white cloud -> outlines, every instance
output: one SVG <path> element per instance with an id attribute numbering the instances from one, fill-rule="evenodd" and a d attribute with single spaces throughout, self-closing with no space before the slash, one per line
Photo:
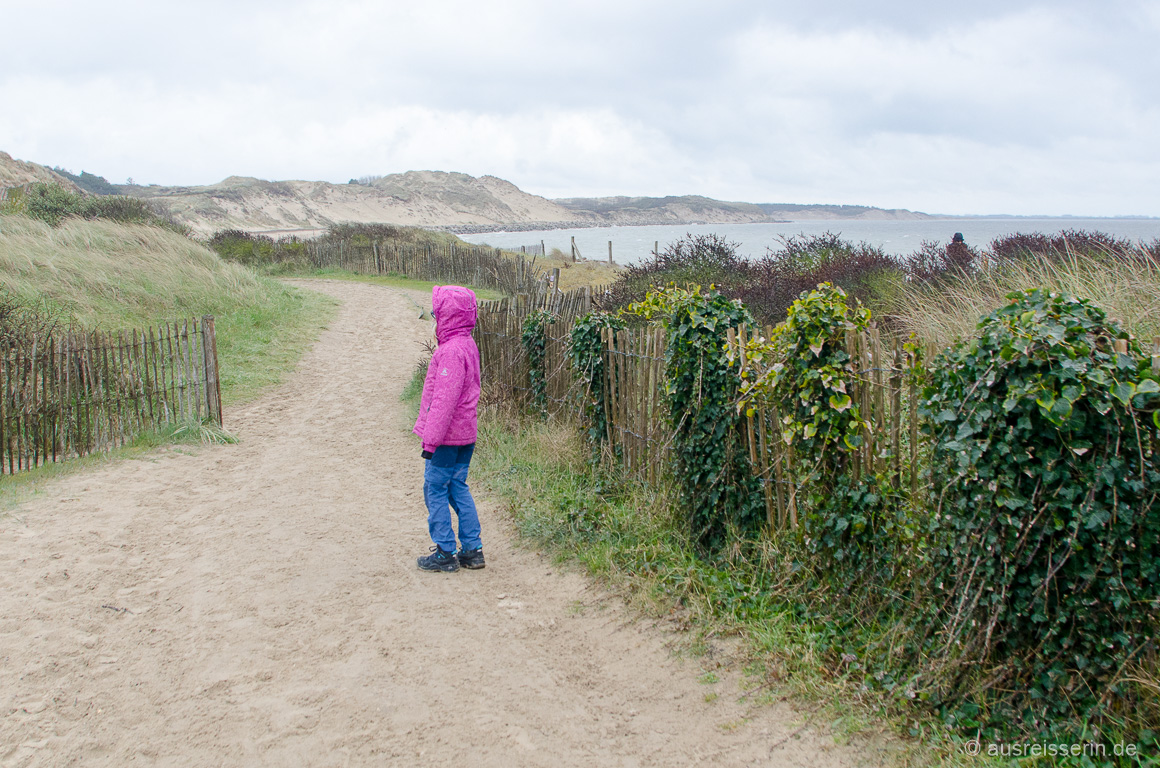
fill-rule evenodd
<path id="1" fill-rule="evenodd" d="M 204 184 L 231 174 L 344 181 L 353 176 L 421 168 L 491 173 L 547 196 L 700 193 L 734 200 L 862 203 L 952 212 L 1160 214 L 1160 101 L 1153 82 L 1160 58 L 1153 40 L 1160 23 L 1155 2 L 980 2 L 952 7 L 909 0 L 882 3 L 836 2 L 810 6 L 753 0 L 541 3 L 525 0 L 480 4 L 457 0 L 427 2 L 212 0 L 193 6 L 141 0 L 114 0 L 101 4 L 44 0 L 4 7 L 5 23 L 31 33 L 11 36 L 0 81 L 0 148 L 22 158 L 146 182 Z"/>

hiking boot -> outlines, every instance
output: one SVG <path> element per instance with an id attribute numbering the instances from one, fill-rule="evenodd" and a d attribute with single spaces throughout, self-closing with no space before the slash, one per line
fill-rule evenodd
<path id="1" fill-rule="evenodd" d="M 483 552 L 480 548 L 472 550 L 460 550 L 457 556 L 459 564 L 464 568 L 474 570 L 485 568 L 485 561 Z"/>
<path id="2" fill-rule="evenodd" d="M 446 552 L 437 546 L 431 548 L 431 554 L 417 558 L 418 567 L 422 570 L 436 572 L 456 572 L 459 568 L 459 562 L 454 552 Z"/>

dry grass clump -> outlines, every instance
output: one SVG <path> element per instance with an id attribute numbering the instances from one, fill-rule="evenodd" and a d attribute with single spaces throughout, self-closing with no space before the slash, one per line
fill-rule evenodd
<path id="1" fill-rule="evenodd" d="M 564 291 L 574 290 L 586 286 L 604 286 L 613 283 L 625 269 L 623 266 L 604 261 L 590 260 L 582 260 L 572 263 L 570 255 L 561 253 L 558 249 L 553 249 L 546 258 L 542 256 L 535 259 L 535 266 L 550 274 L 552 269 L 560 268 L 560 289 Z"/>
<path id="2" fill-rule="evenodd" d="M 0 221 L 0 269 L 5 289 L 24 302 L 46 302 L 66 313 L 81 326 L 129 327 L 163 319 L 219 312 L 223 306 L 262 302 L 270 287 L 246 268 L 224 262 L 209 249 L 176 233 L 156 227 L 95 220 L 68 219 L 55 228 L 23 216 L 4 216 Z"/>
<path id="3" fill-rule="evenodd" d="M 1049 255 L 1030 254 L 1022 258 L 1003 260 L 971 273 L 960 273 L 951 278 L 929 283 L 909 283 L 901 287 L 895 299 L 894 320 L 903 331 L 943 346 L 972 335 L 981 316 L 1007 303 L 1006 295 L 1012 291 L 1039 288 L 1092 299 L 1137 338 L 1150 339 L 1160 335 L 1160 264 L 1145 251 L 1079 252 L 1069 248 Z"/>
<path id="4" fill-rule="evenodd" d="M 16 306 L 35 306 L 45 315 L 82 329 L 123 330 L 209 314 L 215 315 L 223 396 L 226 404 L 249 400 L 283 378 L 333 313 L 336 302 L 320 294 L 300 290 L 258 275 L 244 266 L 225 262 L 208 248 L 174 232 L 159 227 L 102 220 L 64 219 L 57 228 L 21 215 L 0 215 L 0 292 Z"/>

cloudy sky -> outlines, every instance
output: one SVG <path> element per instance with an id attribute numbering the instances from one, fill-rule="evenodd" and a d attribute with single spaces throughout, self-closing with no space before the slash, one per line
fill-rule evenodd
<path id="1" fill-rule="evenodd" d="M 19 158 L 139 183 L 206 184 L 233 175 L 346 182 L 350 177 L 426 169 L 497 175 L 542 196 L 702 194 L 728 200 L 865 204 L 936 212 L 1160 216 L 1160 0 L 1073 1 L 801 0 L 588 0 L 464 2 L 460 0 L 200 0 L 195 4 L 156 0 L 0 0 L 5 55 L 0 66 L 0 148 Z"/>

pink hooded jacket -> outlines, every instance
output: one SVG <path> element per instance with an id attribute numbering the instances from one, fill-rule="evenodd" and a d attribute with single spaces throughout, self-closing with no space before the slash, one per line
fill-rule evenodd
<path id="1" fill-rule="evenodd" d="M 421 437 L 423 450 L 434 452 L 439 445 L 467 445 L 475 442 L 477 435 L 477 406 L 481 389 L 480 355 L 472 334 L 477 318 L 476 296 L 471 290 L 457 286 L 434 286 L 432 296 L 432 304 L 436 325 L 437 348 L 430 362 L 421 396 L 420 411 L 413 432 Z"/>

